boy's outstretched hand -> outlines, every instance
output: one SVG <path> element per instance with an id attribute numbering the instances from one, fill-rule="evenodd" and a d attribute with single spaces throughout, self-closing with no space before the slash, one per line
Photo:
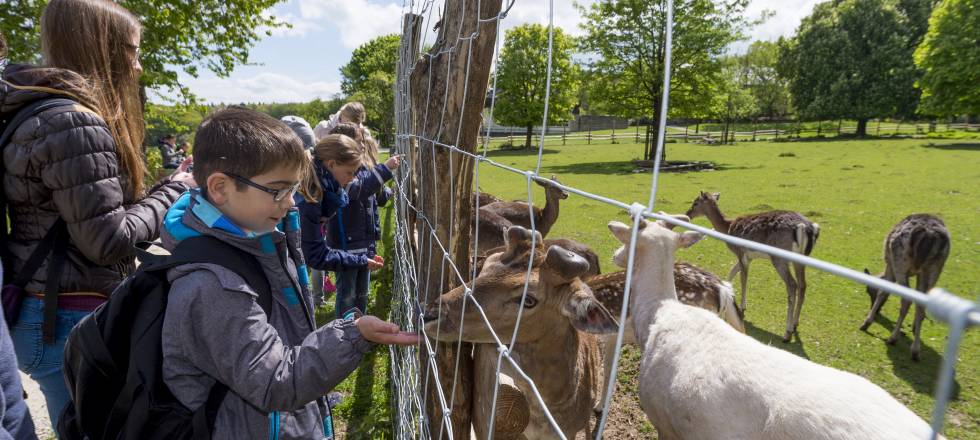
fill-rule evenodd
<path id="1" fill-rule="evenodd" d="M 399 327 L 395 324 L 384 321 L 374 316 L 366 315 L 355 320 L 355 324 L 366 340 L 379 344 L 409 346 L 420 344 L 420 336 L 416 333 L 400 331 Z"/>

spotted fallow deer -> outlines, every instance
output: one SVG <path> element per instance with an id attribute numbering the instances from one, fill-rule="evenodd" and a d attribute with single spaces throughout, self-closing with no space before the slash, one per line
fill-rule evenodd
<path id="1" fill-rule="evenodd" d="M 885 280 L 908 286 L 910 277 L 916 276 L 916 290 L 926 293 L 936 285 L 950 251 L 950 235 L 943 221 L 934 215 L 926 214 L 913 214 L 903 219 L 891 229 L 884 242 L 885 271 L 878 276 Z M 869 327 L 887 299 L 888 293 L 868 286 L 867 291 L 871 300 L 871 308 L 861 328 L 863 332 Z M 917 303 L 913 326 L 914 340 L 910 349 L 913 360 L 919 360 L 921 345 L 920 335 L 921 325 L 925 315 L 925 308 Z M 886 342 L 891 345 L 895 344 L 901 334 L 902 324 L 912 302 L 903 298 L 893 332 Z"/>
<path id="2" fill-rule="evenodd" d="M 733 220 L 726 218 L 718 207 L 719 193 L 710 194 L 701 192 L 687 212 L 687 216 L 693 219 L 699 216 L 706 216 L 716 230 L 735 237 L 757 242 L 804 255 L 810 255 L 819 235 L 820 226 L 799 213 L 790 211 L 772 211 L 741 216 Z M 788 342 L 798 326 L 806 292 L 805 265 L 792 263 L 794 276 L 790 269 L 791 263 L 783 259 L 771 257 L 767 254 L 750 251 L 744 248 L 726 243 L 730 251 L 735 254 L 737 260 L 728 277 L 729 282 L 733 279 L 736 273 L 740 273 L 741 295 L 741 309 L 746 312 L 746 301 L 749 264 L 752 259 L 769 259 L 775 269 L 786 286 L 788 303 L 787 308 L 786 330 L 782 340 Z"/>
<path id="3" fill-rule="evenodd" d="M 684 305 L 678 299 L 673 277 L 674 257 L 677 249 L 691 246 L 702 237 L 699 232 L 676 233 L 656 223 L 642 221 L 636 241 L 635 257 L 631 263 L 627 256 L 633 228 L 620 222 L 610 222 L 609 229 L 622 245 L 615 253 L 613 260 L 620 268 L 632 263 L 634 292 L 630 297 L 634 331 L 642 353 L 638 377 L 641 406 L 662 439 L 842 440 L 847 439 L 890 440 L 927 438 L 930 432 L 928 424 L 880 387 L 860 376 L 820 365 L 758 341 L 733 329 L 715 314 L 699 308 Z"/>
<path id="4" fill-rule="evenodd" d="M 516 341 L 510 353 L 540 392 L 545 404 L 566 437 L 571 438 L 587 430 L 593 409 L 600 398 L 603 384 L 600 346 L 596 334 L 617 332 L 619 326 L 580 278 L 588 269 L 588 263 L 576 254 L 555 245 L 545 249 L 540 236 L 536 237 L 530 277 L 526 277 L 532 232 L 517 226 L 507 229 L 507 250 L 489 257 L 479 275 L 472 281 L 472 296 L 481 306 L 492 328 L 483 319 L 477 307 L 467 305 L 460 321 L 460 314 L 466 299 L 465 290 L 462 286 L 444 294 L 439 298 L 440 305 L 430 305 L 427 311 L 425 329 L 429 336 L 438 334 L 441 340 L 454 342 L 457 338 L 474 343 L 494 343 L 493 333 L 508 343 L 517 325 L 518 312 L 523 309 Z M 528 396 L 531 418 L 524 434 L 528 439 L 557 437 L 528 383 L 516 375 L 517 386 Z M 529 280 L 527 294 L 524 298 L 525 280 Z M 477 374 L 494 374 L 490 371 Z"/>

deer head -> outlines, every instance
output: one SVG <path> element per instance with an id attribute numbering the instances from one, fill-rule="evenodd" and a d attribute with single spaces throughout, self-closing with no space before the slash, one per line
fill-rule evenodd
<path id="1" fill-rule="evenodd" d="M 546 192 L 546 196 L 549 198 L 554 197 L 559 200 L 563 200 L 568 198 L 568 193 L 559 187 L 549 182 L 536 181 L 534 182 L 536 183 L 544 188 Z M 556 176 L 557 175 L 552 174 L 550 180 L 556 183 L 560 183 Z"/>
<path id="2" fill-rule="evenodd" d="M 720 198 L 720 193 L 707 193 L 702 191 L 696 199 L 692 203 L 691 207 L 685 214 L 690 218 L 695 218 L 699 216 L 707 216 L 708 210 L 717 209 L 717 203 Z"/>
<path id="3" fill-rule="evenodd" d="M 532 247 L 532 233 L 517 225 L 506 230 L 506 250 L 488 257 L 480 274 L 472 283 L 472 295 L 482 307 L 493 327 L 492 332 L 505 339 L 512 334 L 517 323 L 518 312 L 522 310 L 520 330 L 516 339 L 520 342 L 533 342 L 549 334 L 569 327 L 591 333 L 610 333 L 618 330 L 618 325 L 611 315 L 594 296 L 588 287 L 579 277 L 590 269 L 588 262 L 580 256 L 558 246 L 544 248 L 540 234 L 534 233 L 534 252 L 529 278 L 527 269 Z M 438 304 L 430 305 L 425 316 L 425 329 L 427 334 L 444 341 L 454 341 L 460 338 L 467 342 L 494 343 L 493 335 L 474 304 L 467 304 L 460 322 L 461 312 L 466 301 L 465 290 L 462 286 L 441 295 Z M 529 279 L 527 293 L 524 297 L 525 279 Z"/>
<path id="4" fill-rule="evenodd" d="M 635 265 L 634 270 L 643 267 L 664 264 L 669 265 L 672 272 L 673 257 L 677 249 L 689 247 L 699 241 L 705 235 L 695 231 L 689 231 L 678 233 L 671 230 L 671 226 L 662 221 L 649 222 L 641 218 L 636 242 Z M 614 253 L 613 262 L 622 268 L 626 268 L 628 264 L 628 247 L 631 241 L 632 228 L 628 225 L 614 221 L 607 225 L 615 238 L 623 245 Z M 674 215 L 678 219 L 689 221 L 687 215 Z M 670 255 L 671 259 L 663 258 Z"/>

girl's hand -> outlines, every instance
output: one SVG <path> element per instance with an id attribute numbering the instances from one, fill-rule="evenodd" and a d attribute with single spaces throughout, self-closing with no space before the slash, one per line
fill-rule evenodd
<path id="1" fill-rule="evenodd" d="M 412 346 L 420 343 L 420 336 L 416 333 L 400 331 L 399 327 L 395 324 L 384 321 L 374 316 L 366 315 L 359 318 L 354 321 L 355 325 L 366 340 L 376 343 L 389 345 Z"/>
<path id="2" fill-rule="evenodd" d="M 394 171 L 398 169 L 400 165 L 401 155 L 392 155 L 385 163 L 385 165 L 389 170 Z"/>
<path id="3" fill-rule="evenodd" d="M 384 267 L 384 259 L 380 255 L 376 255 L 373 259 L 368 259 L 367 267 L 371 272 L 376 271 Z"/>
<path id="4" fill-rule="evenodd" d="M 191 171 L 193 164 L 193 155 L 185 158 L 174 173 L 170 176 L 170 180 L 183 183 L 190 188 L 197 188 L 198 186 Z"/>

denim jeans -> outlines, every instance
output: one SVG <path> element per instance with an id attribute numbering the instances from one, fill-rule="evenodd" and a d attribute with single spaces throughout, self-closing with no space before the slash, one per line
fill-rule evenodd
<path id="1" fill-rule="evenodd" d="M 61 412 L 70 399 L 62 369 L 65 344 L 71 330 L 79 321 L 92 312 L 64 310 L 59 309 L 57 313 L 56 340 L 51 344 L 45 344 L 43 340 L 42 329 L 44 307 L 43 300 L 27 296 L 23 302 L 22 308 L 17 322 L 12 329 L 11 334 L 20 369 L 38 383 L 45 399 L 51 423 L 55 427 Z"/>
<path id="2" fill-rule="evenodd" d="M 347 269 L 343 269 L 336 271 L 337 278 L 336 283 L 337 290 L 336 295 L 336 311 L 338 319 L 343 319 L 346 312 L 355 306 L 362 313 L 366 314 L 370 281 L 370 270 L 366 267 Z"/>
<path id="3" fill-rule="evenodd" d="M 325 293 L 323 289 L 323 284 L 326 273 L 320 270 L 312 269 L 311 274 L 311 286 L 310 284 L 314 307 L 319 307 L 325 302 Z"/>

